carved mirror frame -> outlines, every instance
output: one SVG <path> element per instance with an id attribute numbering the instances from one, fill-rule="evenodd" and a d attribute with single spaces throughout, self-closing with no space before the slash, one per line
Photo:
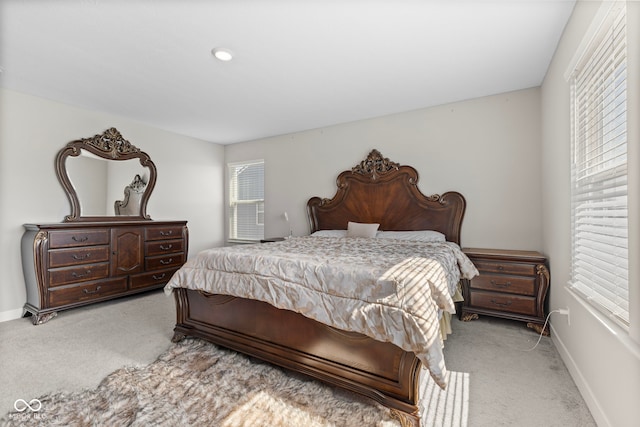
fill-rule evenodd
<path id="1" fill-rule="evenodd" d="M 71 204 L 71 214 L 64 217 L 64 222 L 85 221 L 115 221 L 152 220 L 146 212 L 147 203 L 157 180 L 157 170 L 155 165 L 147 154 L 122 137 L 119 131 L 113 127 L 100 134 L 96 135 L 90 138 L 84 138 L 70 142 L 58 152 L 55 163 L 56 174 L 67 195 Z M 140 210 L 138 215 L 116 216 L 83 216 L 77 192 L 72 183 L 66 167 L 66 158 L 79 156 L 83 150 L 106 160 L 120 161 L 138 159 L 141 165 L 149 168 L 149 178 L 140 202 Z"/>

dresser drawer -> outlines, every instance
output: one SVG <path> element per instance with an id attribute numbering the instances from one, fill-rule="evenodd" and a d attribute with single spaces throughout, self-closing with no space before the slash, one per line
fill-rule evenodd
<path id="1" fill-rule="evenodd" d="M 58 248 L 84 246 L 90 246 L 105 245 L 109 244 L 109 229 L 89 229 L 87 230 L 59 231 L 51 231 L 49 234 L 49 247 L 53 249 Z"/>
<path id="2" fill-rule="evenodd" d="M 507 275 L 488 274 L 481 272 L 480 276 L 473 277 L 470 282 L 470 288 L 494 291 L 504 293 L 517 294 L 531 296 L 537 296 L 536 278 L 534 277 L 511 276 Z"/>
<path id="3" fill-rule="evenodd" d="M 156 226 L 158 227 L 150 226 L 146 227 L 145 232 L 145 240 L 164 240 L 182 238 L 183 226 L 179 226 Z"/>
<path id="4" fill-rule="evenodd" d="M 85 283 L 79 285 L 75 285 L 49 289 L 49 301 L 52 306 L 57 306 L 76 303 L 89 300 L 97 299 L 122 293 L 127 290 L 127 278 L 123 278 Z"/>
<path id="5" fill-rule="evenodd" d="M 180 267 L 184 262 L 184 253 L 178 253 L 164 256 L 150 257 L 145 258 L 145 266 L 146 270 L 150 271 L 155 270 L 160 270 L 167 269 L 173 267 Z"/>
<path id="6" fill-rule="evenodd" d="M 131 289 L 136 289 L 143 288 L 155 285 L 166 284 L 173 275 L 177 270 L 177 268 L 167 270 L 159 270 L 155 272 L 147 273 L 134 276 L 131 277 Z"/>
<path id="7" fill-rule="evenodd" d="M 495 293 L 480 291 L 475 291 L 471 293 L 469 303 L 471 307 L 483 308 L 500 312 L 507 312 L 533 316 L 537 316 L 536 303 L 536 299 L 532 297 L 528 297 Z"/>
<path id="8" fill-rule="evenodd" d="M 96 246 L 94 247 L 87 247 L 64 249 L 53 250 L 49 252 L 49 266 L 53 268 L 92 263 L 103 262 L 107 262 L 109 259 L 109 246 Z"/>
<path id="9" fill-rule="evenodd" d="M 81 282 L 105 278 L 109 276 L 109 263 L 101 263 L 99 264 L 91 264 L 75 267 L 53 269 L 49 271 L 49 285 L 52 287 L 59 286 L 72 283 Z"/>
<path id="10" fill-rule="evenodd" d="M 183 252 L 184 248 L 184 240 L 180 239 L 175 240 L 157 241 L 149 242 L 145 243 L 145 252 L 146 256 L 153 256 L 167 254 L 172 253 Z"/>
<path id="11" fill-rule="evenodd" d="M 473 263 L 480 272 L 486 272 L 521 275 L 535 275 L 535 264 L 501 262 L 497 261 L 473 260 Z"/>

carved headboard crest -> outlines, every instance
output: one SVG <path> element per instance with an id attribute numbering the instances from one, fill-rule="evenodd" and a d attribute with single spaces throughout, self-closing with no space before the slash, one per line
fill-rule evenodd
<path id="1" fill-rule="evenodd" d="M 127 140 L 123 138 L 120 132 L 116 128 L 112 127 L 101 134 L 98 134 L 90 138 L 84 138 L 80 140 L 83 143 L 93 147 L 105 153 L 108 153 L 114 159 L 118 158 L 119 156 L 134 153 L 139 153 L 140 149 L 136 147 Z"/>
<path id="2" fill-rule="evenodd" d="M 379 151 L 374 149 L 367 157 L 356 166 L 339 174 L 336 180 L 337 190 L 332 198 L 313 197 L 308 200 L 307 207 L 312 233 L 319 230 L 348 230 L 348 222 L 377 223 L 380 230 L 391 231 L 424 230 L 434 230 L 443 233 L 448 241 L 459 243 L 461 227 L 466 205 L 466 201 L 460 193 L 451 191 L 439 195 L 425 196 L 418 187 L 418 171 L 410 165 L 401 165 L 382 156 Z"/>
<path id="3" fill-rule="evenodd" d="M 394 170 L 398 170 L 400 166 L 399 164 L 383 157 L 379 151 L 375 149 L 373 149 L 366 158 L 357 165 L 352 168 L 352 173 L 357 173 L 363 175 L 371 175 L 371 179 L 375 180 L 380 176 Z"/>

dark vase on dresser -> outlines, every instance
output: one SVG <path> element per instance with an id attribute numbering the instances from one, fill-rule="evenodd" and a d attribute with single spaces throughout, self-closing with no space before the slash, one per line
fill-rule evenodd
<path id="1" fill-rule="evenodd" d="M 45 323 L 55 316 L 59 311 L 163 287 L 179 267 L 186 261 L 188 245 L 188 230 L 185 221 L 153 221 L 146 213 L 147 202 L 156 181 L 157 170 L 149 156 L 123 138 L 114 127 L 99 135 L 70 142 L 58 154 L 56 160 L 56 174 L 71 203 L 71 212 L 62 223 L 26 224 L 22 242 L 22 260 L 28 299 L 23 310 L 31 314 L 34 325 Z"/>

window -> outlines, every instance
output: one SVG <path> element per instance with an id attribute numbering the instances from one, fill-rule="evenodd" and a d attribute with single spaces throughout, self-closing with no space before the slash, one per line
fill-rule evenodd
<path id="1" fill-rule="evenodd" d="M 572 211 L 572 247 L 571 288 L 628 330 L 629 323 L 627 176 L 626 25 L 626 11 L 623 2 L 613 2 L 617 5 L 608 12 L 571 75 L 572 99 L 571 207 Z"/>
<path id="2" fill-rule="evenodd" d="M 229 194 L 229 240 L 242 241 L 257 241 L 264 238 L 264 160 L 228 164 L 229 174 L 228 188 Z"/>

